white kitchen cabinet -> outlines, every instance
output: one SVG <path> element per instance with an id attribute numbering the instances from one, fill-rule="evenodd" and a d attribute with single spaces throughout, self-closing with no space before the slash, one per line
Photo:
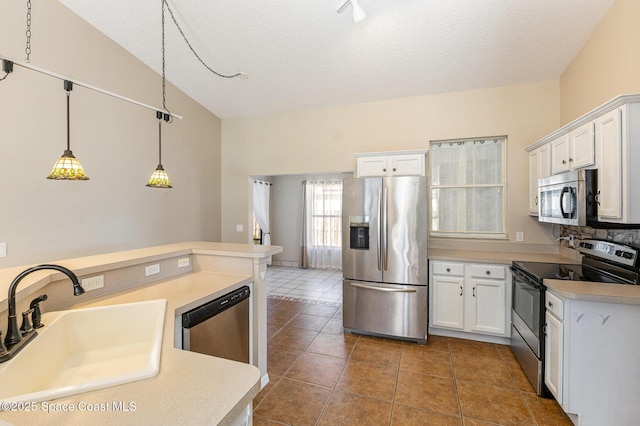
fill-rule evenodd
<path id="1" fill-rule="evenodd" d="M 551 172 L 554 174 L 585 167 L 595 164 L 595 154 L 593 122 L 588 122 L 571 131 L 568 133 L 557 138 L 551 142 Z"/>
<path id="2" fill-rule="evenodd" d="M 622 223 L 640 223 L 640 192 L 637 184 L 640 180 L 640 169 L 636 164 L 640 154 L 640 131 L 637 126 L 640 121 L 640 104 L 629 104 L 608 112 L 595 120 L 596 160 L 598 171 L 598 191 L 596 196 L 598 216 L 598 220 L 605 222 Z M 631 127 L 634 122 L 636 127 Z"/>
<path id="3" fill-rule="evenodd" d="M 508 315 L 510 303 L 510 276 L 505 265 L 482 264 L 454 262 L 432 261 L 430 269 L 431 313 L 430 327 L 433 327 L 432 334 L 439 334 L 437 329 L 458 331 L 468 333 L 508 337 Z"/>
<path id="4" fill-rule="evenodd" d="M 426 151 L 403 153 L 377 153 L 357 154 L 357 168 L 356 173 L 357 177 L 392 176 L 425 175 L 425 157 Z"/>
<path id="5" fill-rule="evenodd" d="M 538 180 L 551 175 L 551 144 L 546 144 L 529 153 L 529 214 L 533 216 L 538 216 Z"/>
<path id="6" fill-rule="evenodd" d="M 464 276 L 454 276 L 434 275 L 431 282 L 432 290 L 432 325 L 447 328 L 460 330 L 464 329 Z"/>
<path id="7" fill-rule="evenodd" d="M 548 145 L 551 150 L 551 174 L 582 168 L 594 168 L 598 169 L 597 196 L 597 213 L 599 221 L 608 223 L 633 224 L 640 224 L 640 184 L 640 168 L 636 164 L 640 154 L 640 93 L 619 96 L 559 129 L 528 147 L 530 168 L 529 175 L 530 195 L 529 204 L 530 214 L 535 216 L 534 209 L 536 200 L 534 193 L 534 181 L 541 173 L 535 166 L 541 156 L 538 150 Z"/>
<path id="8" fill-rule="evenodd" d="M 640 398 L 640 366 L 637 361 L 637 355 L 640 351 L 640 336 L 637 332 L 637 325 L 640 321 L 640 305 L 589 301 L 563 298 L 548 290 L 547 295 L 545 331 L 545 383 L 565 411 L 577 419 L 580 426 L 636 424 L 640 414 L 640 406 L 637 402 Z M 550 308 L 549 301 L 555 306 Z"/>
<path id="9" fill-rule="evenodd" d="M 563 322 L 555 316 L 548 309 L 545 314 L 545 366 L 544 381 L 546 385 L 558 402 L 562 403 L 563 399 L 563 367 L 564 327 Z"/>

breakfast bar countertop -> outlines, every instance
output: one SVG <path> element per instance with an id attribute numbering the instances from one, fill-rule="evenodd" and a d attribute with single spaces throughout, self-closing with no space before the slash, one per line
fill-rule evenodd
<path id="1" fill-rule="evenodd" d="M 167 299 L 159 375 L 155 377 L 45 402 L 29 404 L 2 405 L 0 409 L 0 426 L 4 421 L 17 425 L 41 425 L 56 424 L 75 425 L 98 424 L 102 425 L 179 424 L 207 425 L 228 424 L 235 420 L 251 402 L 260 389 L 260 370 L 251 365 L 174 348 L 174 335 L 177 314 L 251 282 L 250 276 L 205 272 L 194 272 L 132 288 L 123 292 L 95 299 L 72 306 L 73 309 L 158 299 Z"/>

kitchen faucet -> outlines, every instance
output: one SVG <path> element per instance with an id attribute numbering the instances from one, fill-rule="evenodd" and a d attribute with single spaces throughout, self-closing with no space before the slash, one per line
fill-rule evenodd
<path id="1" fill-rule="evenodd" d="M 42 264 L 25 270 L 15 277 L 10 285 L 8 292 L 8 320 L 7 333 L 4 342 L 4 348 L 0 340 L 0 363 L 10 359 L 31 340 L 38 334 L 35 330 L 27 332 L 24 339 L 18 328 L 16 314 L 16 300 L 15 295 L 17 286 L 24 277 L 36 271 L 50 269 L 59 271 L 67 275 L 72 282 L 73 286 L 74 296 L 78 296 L 85 293 L 77 277 L 73 272 L 66 268 L 58 265 L 50 264 Z"/>

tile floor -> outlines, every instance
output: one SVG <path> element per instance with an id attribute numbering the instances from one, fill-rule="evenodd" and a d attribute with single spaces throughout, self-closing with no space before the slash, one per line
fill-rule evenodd
<path id="1" fill-rule="evenodd" d="M 323 300 L 321 295 L 305 300 L 299 295 L 273 294 L 268 300 L 268 368 L 270 383 L 254 398 L 254 425 L 497 425 L 572 425 L 554 400 L 537 397 L 507 346 L 430 335 L 426 347 L 410 343 L 343 333 L 341 304 Z M 269 269 L 268 282 L 272 278 L 274 270 Z"/>
<path id="2" fill-rule="evenodd" d="M 277 266 L 272 266 L 268 268 L 267 289 L 267 295 L 283 299 L 292 300 L 309 300 L 321 303 L 330 304 L 342 304 L 342 272 L 333 270 L 322 270 L 306 269 Z"/>

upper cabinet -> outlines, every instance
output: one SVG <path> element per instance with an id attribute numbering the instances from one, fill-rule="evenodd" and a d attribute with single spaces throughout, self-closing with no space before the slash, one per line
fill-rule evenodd
<path id="1" fill-rule="evenodd" d="M 585 167 L 592 166 L 595 162 L 594 135 L 594 122 L 589 122 L 564 135 L 559 137 L 550 142 L 551 148 L 551 174 L 553 174 Z"/>
<path id="2" fill-rule="evenodd" d="M 546 144 L 529 153 L 529 207 L 530 215 L 537 216 L 538 214 L 538 206 L 539 202 L 538 195 L 538 179 L 550 176 L 551 174 L 551 148 L 550 144 Z"/>
<path id="3" fill-rule="evenodd" d="M 356 173 L 357 177 L 392 176 L 425 175 L 425 159 L 427 150 L 421 150 L 419 151 L 385 152 L 375 153 L 364 153 L 356 154 L 357 158 L 357 168 Z"/>
<path id="4" fill-rule="evenodd" d="M 640 94 L 632 94 L 619 96 L 558 130 L 528 147 L 529 157 L 529 208 L 531 216 L 537 214 L 538 179 L 544 176 L 542 170 L 546 161 L 550 161 L 550 175 L 580 168 L 596 168 L 598 177 L 596 198 L 598 220 L 606 223 L 635 224 L 640 223 L 640 186 L 633 183 L 640 181 L 640 168 L 635 165 L 635 159 L 640 158 Z M 545 149 L 550 151 L 550 160 L 543 159 Z"/>

